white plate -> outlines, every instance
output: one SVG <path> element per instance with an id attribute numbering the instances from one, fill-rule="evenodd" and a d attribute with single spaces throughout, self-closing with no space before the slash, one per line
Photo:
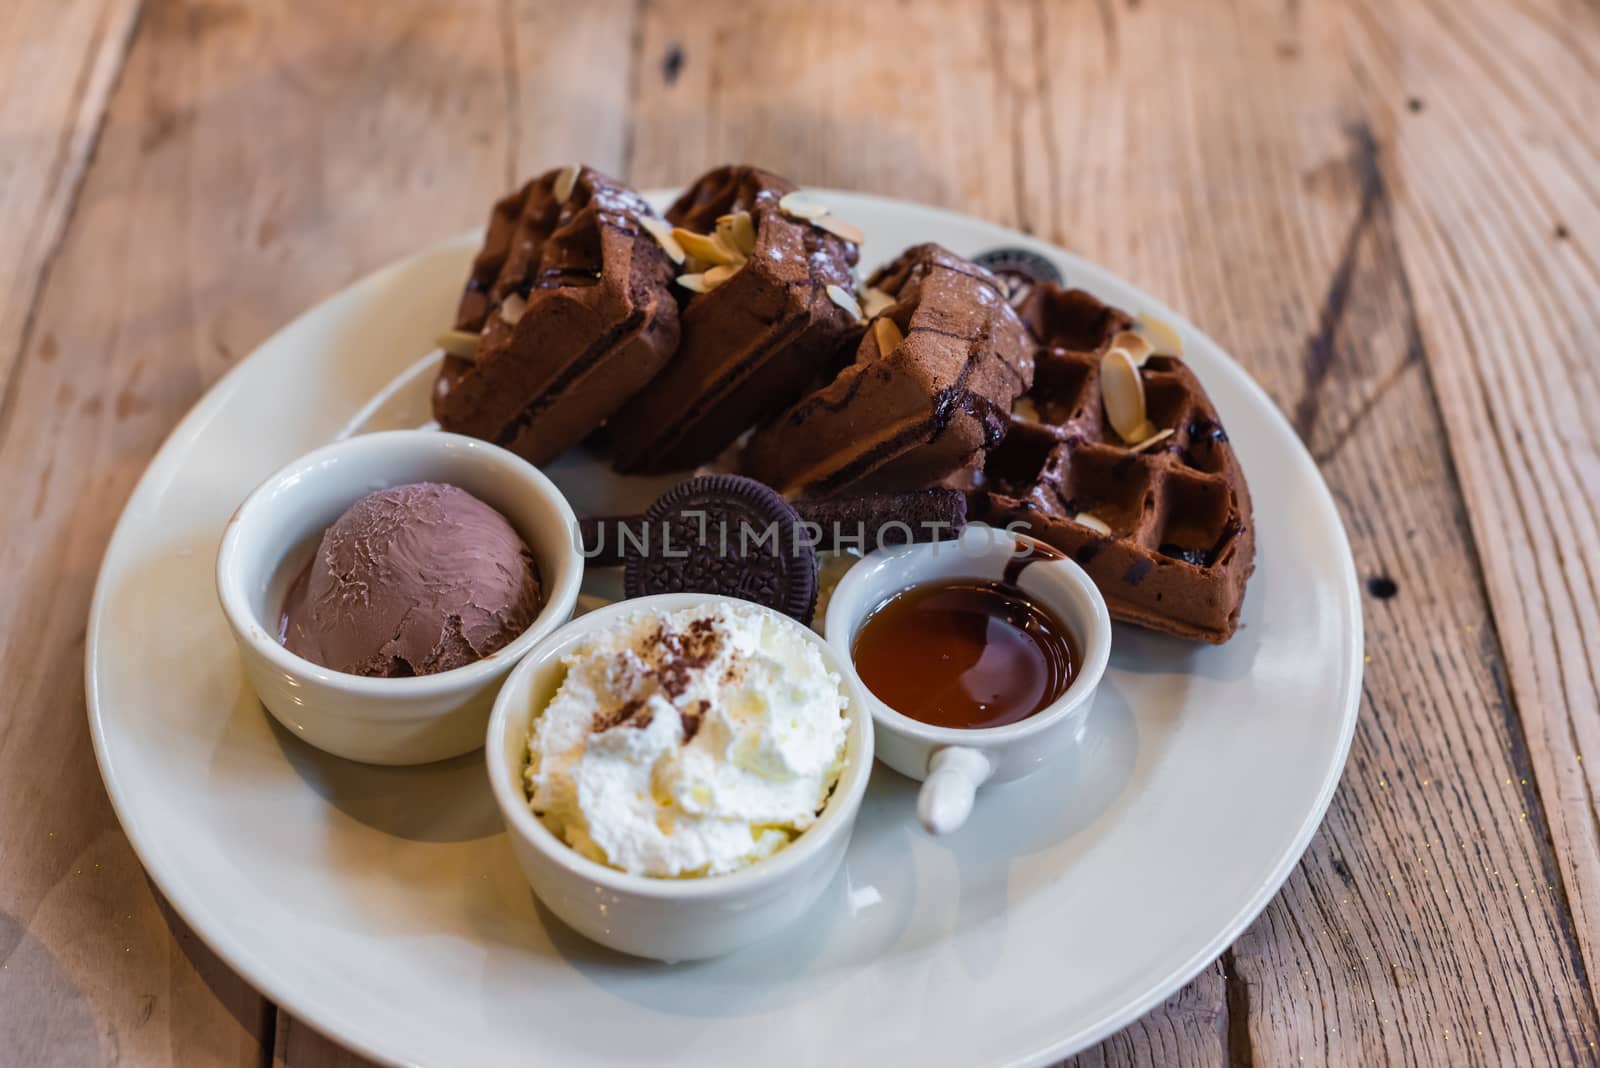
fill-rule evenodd
<path id="1" fill-rule="evenodd" d="M 992 224 L 910 204 L 832 193 L 828 202 L 871 235 L 862 262 L 872 266 L 913 242 L 936 240 L 965 255 L 1004 245 L 1036 249 L 1101 298 L 1174 321 L 1239 453 L 1256 503 L 1258 562 L 1236 638 L 1215 649 L 1121 628 L 1083 748 L 1029 781 L 988 789 L 964 832 L 935 841 L 916 828 L 912 784 L 879 767 L 842 875 L 806 919 L 769 942 L 717 962 L 671 967 L 640 963 L 591 947 L 535 906 L 504 838 L 478 756 L 413 770 L 364 767 L 319 754 L 274 726 L 245 685 L 213 591 L 212 562 L 226 517 L 255 484 L 288 460 L 335 437 L 402 375 L 360 426 L 415 425 L 426 417 L 426 374 L 405 376 L 450 317 L 475 241 L 467 236 L 380 271 L 289 324 L 215 386 L 169 437 L 129 501 L 106 554 L 90 616 L 86 667 L 89 713 L 99 765 L 123 827 L 160 890 L 214 950 L 275 1003 L 344 1044 L 383 1061 L 428 1064 L 848 1064 L 1038 1065 L 1093 1043 L 1143 1014 L 1214 959 L 1266 905 L 1307 845 L 1335 789 L 1355 724 L 1362 657 L 1356 578 L 1341 523 L 1309 456 L 1263 392 L 1216 345 L 1155 300 L 1091 264 Z M 661 483 L 618 480 L 579 455 L 550 468 L 580 512 L 647 501 Z"/>

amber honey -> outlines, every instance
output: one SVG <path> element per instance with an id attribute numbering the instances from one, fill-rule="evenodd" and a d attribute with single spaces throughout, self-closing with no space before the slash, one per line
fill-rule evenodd
<path id="1" fill-rule="evenodd" d="M 863 683 L 883 702 L 908 717 L 937 726 L 973 729 L 1001 726 L 1026 719 L 1055 701 L 1069 686 L 1080 662 L 1075 639 L 1061 622 L 1010 583 L 977 580 L 962 580 L 914 586 L 892 597 L 874 610 L 857 632 L 852 652 L 856 670 Z"/>

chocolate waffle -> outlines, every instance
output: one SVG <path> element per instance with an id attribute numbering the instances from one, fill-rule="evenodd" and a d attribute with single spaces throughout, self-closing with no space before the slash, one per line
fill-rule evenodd
<path id="1" fill-rule="evenodd" d="M 800 217 L 794 212 L 820 210 L 820 205 L 785 200 L 796 189 L 786 179 L 749 166 L 725 166 L 700 177 L 668 211 L 694 267 L 681 281 L 689 298 L 682 311 L 682 342 L 676 358 L 610 424 L 616 468 L 630 472 L 657 472 L 692 467 L 718 457 L 746 428 L 785 409 L 820 375 L 835 370 L 861 332 L 853 306 L 853 268 L 858 256 L 859 233 L 829 216 Z M 729 241 L 742 245 L 708 263 L 698 263 L 693 237 L 708 241 L 723 227 L 730 228 Z M 732 233 L 736 220 L 743 236 Z"/>
<path id="2" fill-rule="evenodd" d="M 1250 499 L 1244 476 L 1214 409 L 1191 369 L 1173 355 L 1148 355 L 1140 369 L 1147 423 L 1127 442 L 1107 415 L 1102 359 L 1118 342 L 1142 356 L 1136 341 L 1129 341 L 1130 317 L 1084 293 L 1045 282 L 1034 291 L 1021 308 L 1023 318 L 1041 341 L 1032 388 L 1014 412 L 1011 428 L 988 457 L 975 511 L 993 525 L 1026 524 L 1023 530 L 1073 557 L 1097 583 L 1114 618 L 1183 637 L 1221 643 L 1236 631 L 1246 582 L 1254 567 L 1254 532 Z"/>
<path id="3" fill-rule="evenodd" d="M 494 205 L 485 242 L 475 261 L 457 315 L 456 354 L 447 356 L 435 385 L 433 409 L 442 428 L 499 443 L 535 463 L 548 462 L 592 432 L 659 371 L 678 347 L 679 311 L 671 286 L 676 266 L 651 227 L 667 229 L 636 192 L 585 166 L 550 171 Z"/>
<path id="4" fill-rule="evenodd" d="M 1013 401 L 1033 382 L 1033 345 L 999 281 L 991 273 L 931 242 L 913 247 L 872 276 L 868 290 L 877 311 L 856 350 L 854 363 L 753 436 L 742 457 L 745 471 L 785 493 L 829 494 L 845 489 L 911 489 L 935 484 L 978 461 L 1005 434 Z"/>

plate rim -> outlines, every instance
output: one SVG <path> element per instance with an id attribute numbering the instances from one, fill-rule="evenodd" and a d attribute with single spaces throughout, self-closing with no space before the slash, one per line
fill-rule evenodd
<path id="1" fill-rule="evenodd" d="M 823 187 L 807 187 L 819 195 L 844 198 L 870 209 L 916 210 L 947 226 L 976 227 L 1005 231 L 1007 241 L 1073 268 L 1109 276 L 1146 299 L 1154 311 L 1215 347 L 1224 368 L 1292 441 L 1293 464 L 1312 477 L 1320 526 L 1329 531 L 1343 591 L 1341 607 L 1350 621 L 1340 635 L 1351 647 L 1340 684 L 1344 691 L 1339 738 L 1313 805 L 1259 887 L 1208 942 L 1122 1008 L 1005 1063 L 1005 1068 L 1036 1068 L 1087 1048 L 1137 1021 L 1195 977 L 1240 936 L 1278 894 L 1320 828 L 1346 767 L 1360 711 L 1365 634 L 1355 562 L 1337 502 L 1301 437 L 1266 391 L 1231 353 L 1177 311 L 1121 275 L 1064 248 L 978 216 L 902 198 Z M 96 672 L 109 587 L 107 566 L 131 534 L 133 504 L 164 474 L 197 431 L 235 391 L 242 370 L 287 333 L 354 290 L 375 285 L 410 270 L 424 258 L 481 239 L 482 227 L 441 239 L 357 277 L 300 312 L 271 333 L 206 389 L 161 441 L 127 497 L 103 552 L 90 602 L 84 660 L 85 702 L 95 760 L 118 822 L 145 873 L 182 920 L 208 948 L 263 997 L 327 1039 L 374 1061 L 397 1066 L 416 1063 L 386 1042 L 380 1030 L 325 1011 L 239 944 L 225 924 L 209 922 L 209 910 L 195 906 L 186 893 L 175 893 L 168 873 L 150 862 L 146 838 L 155 834 L 139 822 L 119 777 L 105 734 L 106 716 Z M 660 204 L 680 192 L 672 187 L 643 191 L 652 204 Z"/>

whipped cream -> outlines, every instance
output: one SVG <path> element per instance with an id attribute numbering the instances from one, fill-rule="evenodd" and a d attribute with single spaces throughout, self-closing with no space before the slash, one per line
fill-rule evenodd
<path id="1" fill-rule="evenodd" d="M 531 808 L 553 832 L 586 857 L 627 872 L 665 878 L 730 872 L 781 849 L 815 821 L 841 774 L 848 721 L 843 687 L 799 623 L 750 605 L 721 600 L 671 613 L 647 611 L 624 617 L 586 639 L 564 659 L 565 678 L 531 726 L 526 780 Z"/>

